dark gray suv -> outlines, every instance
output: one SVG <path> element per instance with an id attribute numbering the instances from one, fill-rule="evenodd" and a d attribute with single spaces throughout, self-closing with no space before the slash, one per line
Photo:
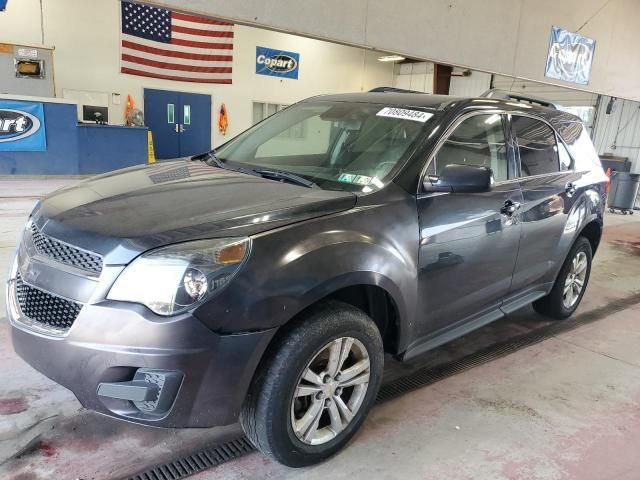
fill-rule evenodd
<path id="1" fill-rule="evenodd" d="M 35 207 L 21 239 L 8 282 L 8 309 L 15 349 L 30 365 L 73 391 L 83 406 L 120 419 L 162 427 L 207 427 L 240 421 L 248 437 L 260 450 L 288 466 L 305 466 L 328 457 L 343 447 L 365 419 L 381 383 L 385 351 L 405 361 L 533 302 L 537 311 L 560 320 L 574 313 L 586 289 L 592 258 L 601 238 L 606 178 L 584 125 L 574 116 L 532 99 L 499 94 L 467 99 L 377 89 L 373 92 L 315 97 L 282 110 L 214 151 L 193 159 L 136 167 L 95 177 L 51 194 Z"/>

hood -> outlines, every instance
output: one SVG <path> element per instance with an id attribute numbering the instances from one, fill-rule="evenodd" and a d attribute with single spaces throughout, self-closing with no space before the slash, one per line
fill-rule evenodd
<path id="1" fill-rule="evenodd" d="M 349 209 L 356 204 L 356 196 L 351 193 L 308 188 L 226 170 L 195 161 L 178 161 L 130 168 L 91 178 L 73 186 L 58 190 L 42 200 L 34 210 L 33 219 L 42 232 L 64 242 L 95 252 L 103 256 L 106 264 L 126 264 L 141 253 L 152 248 L 178 242 L 206 238 L 250 235 L 288 224 Z"/>

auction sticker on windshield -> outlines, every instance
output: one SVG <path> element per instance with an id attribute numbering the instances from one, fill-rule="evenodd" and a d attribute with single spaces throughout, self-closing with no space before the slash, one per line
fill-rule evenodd
<path id="1" fill-rule="evenodd" d="M 376 114 L 378 116 L 386 117 L 409 120 L 415 121 L 423 123 L 430 119 L 434 114 L 418 110 L 413 110 L 400 108 L 390 107 L 385 107 Z"/>
<path id="2" fill-rule="evenodd" d="M 372 181 L 372 177 L 367 176 L 363 175 L 359 175 L 346 173 L 342 173 L 338 179 L 339 182 L 356 184 L 359 185 L 369 185 Z"/>

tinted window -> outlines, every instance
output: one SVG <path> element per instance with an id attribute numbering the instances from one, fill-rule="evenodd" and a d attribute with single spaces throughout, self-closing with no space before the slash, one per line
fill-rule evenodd
<path id="1" fill-rule="evenodd" d="M 573 161 L 569 153 L 563 143 L 559 141 L 558 146 L 558 151 L 560 163 L 560 169 L 564 171 L 567 170 L 572 170 L 574 166 Z"/>
<path id="2" fill-rule="evenodd" d="M 438 177 L 445 166 L 451 164 L 460 164 L 484 166 L 492 169 L 495 181 L 500 181 L 508 179 L 508 167 L 506 143 L 501 115 L 494 114 L 476 115 L 465 119 L 451 134 L 438 151 L 428 168 L 427 175 Z"/>
<path id="3" fill-rule="evenodd" d="M 512 129 L 518 146 L 521 166 L 521 176 L 525 177 L 557 172 L 559 171 L 559 166 L 555 134 L 553 130 L 546 124 L 542 122 L 529 117 L 519 116 L 512 116 Z"/>

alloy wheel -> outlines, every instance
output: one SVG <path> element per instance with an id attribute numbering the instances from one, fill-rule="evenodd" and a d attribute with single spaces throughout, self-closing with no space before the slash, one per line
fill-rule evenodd
<path id="1" fill-rule="evenodd" d="M 352 337 L 341 337 L 328 343 L 315 355 L 302 372 L 294 393 L 291 404 L 291 424 L 297 438 L 302 442 L 309 445 L 318 445 L 328 442 L 343 432 L 359 411 L 368 389 L 370 376 L 370 361 L 368 352 L 362 342 Z"/>
<path id="2" fill-rule="evenodd" d="M 585 280 L 587 272 L 588 261 L 586 253 L 580 250 L 572 260 L 570 269 L 565 280 L 563 295 L 563 304 L 565 308 L 570 309 L 574 307 L 580 296 L 585 286 Z"/>

